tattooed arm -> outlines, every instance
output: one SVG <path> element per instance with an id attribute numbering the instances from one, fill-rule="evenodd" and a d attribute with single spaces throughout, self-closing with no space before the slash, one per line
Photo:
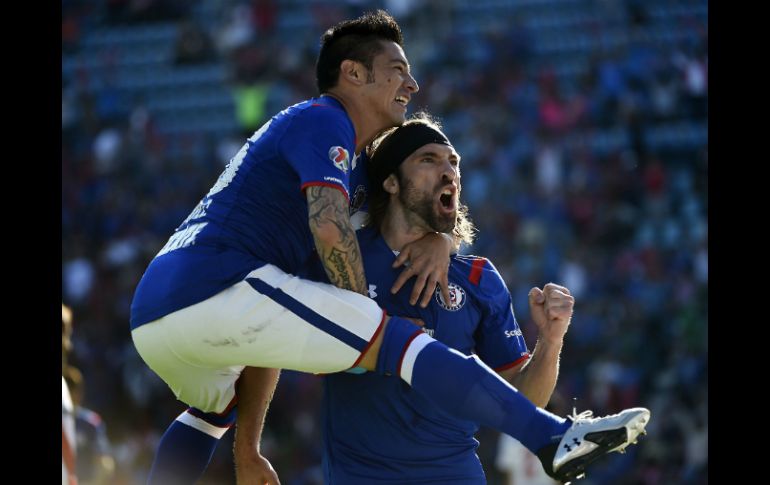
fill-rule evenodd
<path id="1" fill-rule="evenodd" d="M 341 191 L 335 188 L 323 186 L 311 186 L 306 189 L 309 214 L 309 226 L 315 242 L 318 253 L 331 283 L 338 287 L 367 295 L 367 288 L 362 258 L 355 231 L 350 221 L 349 212 L 349 203 Z"/>

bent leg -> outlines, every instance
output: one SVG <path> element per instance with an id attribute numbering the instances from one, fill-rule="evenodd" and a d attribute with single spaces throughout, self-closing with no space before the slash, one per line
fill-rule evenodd
<path id="1" fill-rule="evenodd" d="M 190 408 L 182 413 L 168 428 L 161 439 L 147 481 L 148 485 L 184 485 L 196 483 L 205 471 L 220 439 L 235 422 L 236 412 L 234 407 L 223 414 L 205 413 L 194 408 Z"/>
<path id="2" fill-rule="evenodd" d="M 245 280 L 199 303 L 172 313 L 133 330 L 132 336 L 137 349 L 144 360 L 170 387 L 178 399 L 205 412 L 220 413 L 237 395 L 246 401 L 241 406 L 240 430 L 236 435 L 236 457 L 254 456 L 265 411 L 277 379 L 277 367 L 316 373 L 341 371 L 354 366 L 380 328 L 384 314 L 374 301 L 356 293 L 289 275 L 269 264 L 249 274 Z M 171 477 L 179 475 L 189 484 L 205 470 L 219 438 L 189 424 L 184 412 L 169 428 L 161 441 L 151 476 L 151 483 L 174 483 Z M 238 472 L 253 470 L 255 462 L 240 460 Z M 251 381 L 250 377 L 261 372 L 269 373 Z M 256 465 L 265 468 L 265 462 L 257 460 Z"/>
<path id="3" fill-rule="evenodd" d="M 262 368 L 288 369 L 312 373 L 327 373 L 345 370 L 355 365 L 361 354 L 380 328 L 384 314 L 374 301 L 362 295 L 337 288 L 332 285 L 310 281 L 286 273 L 271 265 L 266 265 L 252 272 L 242 281 L 199 303 L 172 313 L 134 330 L 134 335 L 144 331 L 145 327 L 162 327 L 167 348 L 159 349 L 154 353 L 174 353 L 177 359 L 192 366 L 211 369 L 239 366 Z M 152 355 L 146 356 L 139 345 L 158 345 L 151 342 L 139 342 L 135 336 L 137 347 L 145 360 L 167 382 L 175 377 L 166 377 L 153 366 Z"/>

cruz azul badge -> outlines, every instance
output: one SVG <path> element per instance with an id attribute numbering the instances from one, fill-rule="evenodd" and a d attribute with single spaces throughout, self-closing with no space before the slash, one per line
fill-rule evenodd
<path id="1" fill-rule="evenodd" d="M 450 300 L 449 305 L 445 302 L 439 286 L 436 287 L 435 298 L 438 304 L 443 308 L 449 311 L 458 311 L 465 304 L 466 298 L 465 290 L 459 286 L 453 283 L 449 283 L 449 290 Z"/>

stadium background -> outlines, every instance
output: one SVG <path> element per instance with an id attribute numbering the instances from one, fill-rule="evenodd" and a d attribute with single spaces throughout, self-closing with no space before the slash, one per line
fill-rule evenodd
<path id="1" fill-rule="evenodd" d="M 526 298 L 529 287 L 553 281 L 567 285 L 578 299 L 563 355 L 558 390 L 566 398 L 578 397 L 578 407 L 602 414 L 637 404 L 653 410 L 650 434 L 632 451 L 593 469 L 583 484 L 707 484 L 708 405 L 707 364 L 708 226 L 707 175 L 708 9 L 706 1 L 642 0 L 347 0 L 206 0 L 195 2 L 180 0 L 62 0 L 62 298 L 75 312 L 73 363 L 85 374 L 85 405 L 104 417 L 117 470 L 111 484 L 143 484 L 158 439 L 169 422 L 184 408 L 138 358 L 127 331 L 130 297 L 146 265 L 206 191 L 247 136 L 269 116 L 288 105 L 314 95 L 314 61 L 320 35 L 331 24 L 373 8 L 386 7 L 403 26 L 407 54 L 421 88 L 409 110 L 425 107 L 443 119 L 446 131 L 463 157 L 463 194 L 481 234 L 470 252 L 488 256 L 498 267 L 512 292 L 515 311 L 531 346 L 535 341 Z M 320 378 L 284 371 L 269 414 L 263 447 L 286 485 L 321 484 L 319 424 Z M 203 484 L 233 483 L 230 432 L 221 444 Z M 478 435 L 490 485 L 503 483 L 493 464 L 498 435 L 484 428 Z"/>

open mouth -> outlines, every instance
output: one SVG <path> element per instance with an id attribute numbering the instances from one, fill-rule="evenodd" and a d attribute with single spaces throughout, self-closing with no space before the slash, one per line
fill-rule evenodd
<path id="1" fill-rule="evenodd" d="M 448 188 L 443 189 L 439 198 L 440 205 L 442 209 L 446 212 L 453 212 L 456 208 L 456 196 L 455 198 L 456 190 L 453 188 L 446 187 Z"/>
<path id="2" fill-rule="evenodd" d="M 398 96 L 395 98 L 395 102 L 399 104 L 406 109 L 407 103 L 408 105 L 409 99 L 405 96 Z"/>

